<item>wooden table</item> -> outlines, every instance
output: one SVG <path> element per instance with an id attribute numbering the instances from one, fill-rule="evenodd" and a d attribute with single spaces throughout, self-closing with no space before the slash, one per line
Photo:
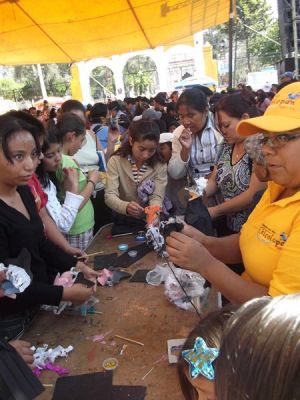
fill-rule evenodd
<path id="1" fill-rule="evenodd" d="M 118 358 L 119 366 L 114 372 L 113 383 L 123 385 L 140 385 L 147 386 L 147 400 L 178 400 L 183 398 L 180 389 L 176 373 L 176 366 L 169 364 L 167 358 L 167 339 L 184 338 L 195 325 L 199 319 L 195 313 L 182 310 L 171 304 L 164 294 L 164 286 L 155 287 L 142 283 L 131 283 L 126 280 L 113 287 L 98 287 L 97 294 L 100 301 L 95 307 L 104 314 L 100 315 L 90 315 L 86 317 L 65 315 L 58 316 L 46 311 L 42 312 L 33 323 L 24 338 L 36 346 L 46 343 L 50 346 L 63 345 L 63 346 L 74 345 L 74 350 L 67 359 L 58 359 L 57 364 L 70 369 L 70 374 L 75 375 L 103 370 L 102 363 L 108 357 Z M 107 239 L 110 232 L 110 227 L 104 227 L 99 233 L 89 248 L 90 253 L 102 250 L 106 253 L 118 252 L 117 247 L 119 243 L 127 243 L 130 247 L 137 244 L 134 236 L 125 236 L 121 238 Z M 164 261 L 152 252 L 125 270 L 131 273 L 138 269 L 153 269 L 157 263 Z M 52 372 L 44 371 L 40 377 L 43 384 L 54 384 L 58 376 Z M 144 343 L 144 347 L 114 338 L 115 333 Z M 40 396 L 39 400 L 51 399 L 54 387 L 47 387 L 44 393 Z M 93 342 L 92 336 L 106 334 L 105 343 Z M 120 353 L 125 343 L 127 346 L 122 355 Z M 146 378 L 142 378 L 153 368 Z"/>

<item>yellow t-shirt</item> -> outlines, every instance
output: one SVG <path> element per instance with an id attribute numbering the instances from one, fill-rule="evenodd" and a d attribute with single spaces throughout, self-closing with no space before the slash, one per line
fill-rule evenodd
<path id="1" fill-rule="evenodd" d="M 245 272 L 243 278 L 262 285 L 269 288 L 268 293 L 273 297 L 279 295 L 300 292 L 300 191 L 290 197 L 276 201 L 276 199 L 285 188 L 270 181 L 268 188 L 260 201 L 242 228 L 240 238 L 240 247 L 245 267 Z"/>

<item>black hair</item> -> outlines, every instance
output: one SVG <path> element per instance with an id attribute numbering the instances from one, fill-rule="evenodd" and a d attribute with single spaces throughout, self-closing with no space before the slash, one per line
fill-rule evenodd
<path id="1" fill-rule="evenodd" d="M 43 159 L 36 171 L 36 173 L 41 184 L 43 188 L 47 187 L 49 184 L 50 179 L 56 185 L 57 185 L 55 173 L 47 172 L 45 169 Z M 42 153 L 46 153 L 49 148 L 50 148 L 51 144 L 58 144 L 59 140 L 54 131 L 55 130 L 50 130 L 47 135 L 44 141 L 42 148 Z"/>
<path id="2" fill-rule="evenodd" d="M 59 142 L 63 144 L 65 136 L 70 132 L 75 132 L 75 136 L 79 136 L 85 133 L 85 126 L 84 122 L 80 119 L 80 117 L 75 114 L 71 112 L 65 112 L 60 115 L 57 121 L 57 124 L 52 126 L 49 128 L 49 132 L 53 132 L 56 136 L 57 137 Z"/>
<path id="3" fill-rule="evenodd" d="M 72 99 L 71 99 L 64 102 L 61 107 L 61 112 L 63 113 L 70 112 L 74 110 L 78 110 L 83 112 L 84 114 L 86 110 L 84 106 L 80 101 Z"/>
<path id="4" fill-rule="evenodd" d="M 53 107 L 52 107 L 49 114 L 49 119 L 53 119 L 56 118 L 57 114 L 56 113 L 56 109 Z"/>
<path id="5" fill-rule="evenodd" d="M 119 102 L 115 100 L 116 101 L 113 101 L 108 104 L 108 108 L 110 111 L 116 109 L 114 110 L 120 111 L 118 110 L 122 110 L 122 107 Z"/>
<path id="6" fill-rule="evenodd" d="M 18 111 L 12 110 L 5 114 L 14 118 L 23 120 L 24 121 L 30 125 L 34 126 L 35 128 L 35 132 L 37 139 L 41 137 L 46 135 L 46 131 L 41 121 L 34 117 L 30 114 L 26 112 L 22 111 Z"/>
<path id="7" fill-rule="evenodd" d="M 107 116 L 108 107 L 106 104 L 102 103 L 98 102 L 100 103 L 95 103 L 91 109 L 89 118 L 92 123 L 99 123 L 101 117 L 104 118 Z"/>
<path id="8" fill-rule="evenodd" d="M 123 102 L 128 104 L 132 104 L 134 105 L 136 103 L 137 99 L 129 97 L 125 97 Z M 142 101 L 142 98 L 141 99 Z"/>
<path id="9" fill-rule="evenodd" d="M 142 119 L 138 121 L 131 123 L 128 129 L 128 138 L 114 154 L 114 155 L 118 155 L 125 158 L 132 154 L 132 149 L 129 140 L 130 137 L 133 142 L 138 142 L 146 140 L 155 141 L 157 144 L 157 150 L 153 156 L 148 160 L 149 165 L 154 166 L 158 162 L 164 163 L 164 159 L 159 152 L 159 147 L 160 133 L 159 129 L 157 125 L 154 121 Z"/>
<path id="10" fill-rule="evenodd" d="M 178 111 L 180 106 L 185 106 L 196 110 L 197 111 L 202 113 L 208 110 L 208 105 L 207 98 L 203 92 L 198 88 L 193 88 L 191 89 L 187 89 L 183 91 L 183 92 L 178 99 L 177 103 L 176 104 L 176 110 Z"/>
<path id="11" fill-rule="evenodd" d="M 15 134 L 25 131 L 29 132 L 33 136 L 38 154 L 40 151 L 40 145 L 38 139 L 38 131 L 35 125 L 28 123 L 25 119 L 17 118 L 12 114 L 18 112 L 13 111 L 0 116 L 0 143 L 4 154 L 6 159 L 11 163 L 13 163 L 10 154 L 9 150 L 8 143 L 11 137 Z M 28 114 L 21 112 L 26 115 Z"/>
<path id="12" fill-rule="evenodd" d="M 171 103 L 167 103 L 167 113 L 171 112 L 172 111 L 176 111 L 176 104 L 172 102 Z"/>
<path id="13" fill-rule="evenodd" d="M 167 120 L 167 128 L 168 132 L 171 126 L 175 126 L 176 128 L 181 125 L 179 123 L 179 122 L 173 119 L 169 120 Z"/>
<path id="14" fill-rule="evenodd" d="M 227 95 L 220 99 L 215 108 L 215 112 L 223 111 L 231 117 L 235 118 L 240 119 L 242 118 L 243 114 L 247 113 L 250 118 L 259 116 L 260 114 L 257 108 L 243 96 L 240 94 L 235 94 L 231 95 Z"/>

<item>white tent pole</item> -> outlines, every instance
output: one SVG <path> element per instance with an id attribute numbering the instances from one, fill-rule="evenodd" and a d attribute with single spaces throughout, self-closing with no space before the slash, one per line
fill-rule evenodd
<path id="1" fill-rule="evenodd" d="M 45 85 L 42 72 L 41 65 L 39 64 L 37 64 L 37 68 L 39 79 L 42 95 L 43 99 L 47 99 L 47 94 Z"/>

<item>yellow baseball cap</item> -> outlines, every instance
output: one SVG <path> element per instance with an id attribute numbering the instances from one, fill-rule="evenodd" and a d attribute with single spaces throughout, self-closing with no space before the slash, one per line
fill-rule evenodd
<path id="1" fill-rule="evenodd" d="M 237 127 L 237 132 L 242 136 L 249 136 L 261 132 L 285 132 L 292 131 L 300 127 L 300 82 L 296 82 L 286 86 L 277 93 L 263 116 L 248 119 L 240 121 Z"/>

